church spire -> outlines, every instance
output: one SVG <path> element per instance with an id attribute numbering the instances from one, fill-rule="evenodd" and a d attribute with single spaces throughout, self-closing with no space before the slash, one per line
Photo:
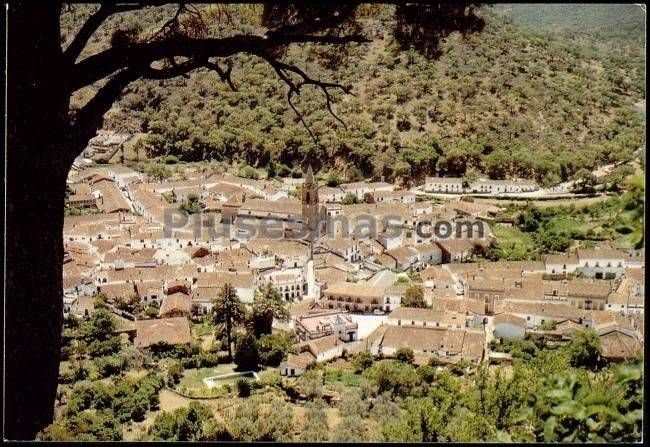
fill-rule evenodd
<path id="1" fill-rule="evenodd" d="M 310 164 L 309 166 L 306 175 L 305 181 L 302 188 L 302 216 L 303 224 L 308 236 L 310 243 L 313 241 L 314 232 L 317 230 L 319 218 L 319 209 L 318 186 L 314 179 L 313 172 Z"/>
<path id="2" fill-rule="evenodd" d="M 313 172 L 312 169 L 311 165 L 308 165 L 308 169 L 307 170 L 305 183 L 308 184 L 313 184 L 314 182 Z"/>

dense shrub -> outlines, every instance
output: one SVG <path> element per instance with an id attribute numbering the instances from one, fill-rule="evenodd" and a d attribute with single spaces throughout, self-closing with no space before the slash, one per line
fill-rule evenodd
<path id="1" fill-rule="evenodd" d="M 236 382 L 236 386 L 237 392 L 239 397 L 246 397 L 250 396 L 251 392 L 251 384 L 249 380 L 245 378 L 239 378 Z"/>

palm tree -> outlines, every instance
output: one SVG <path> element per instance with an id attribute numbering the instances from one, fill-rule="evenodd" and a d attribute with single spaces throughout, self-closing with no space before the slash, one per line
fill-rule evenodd
<path id="1" fill-rule="evenodd" d="M 229 283 L 225 283 L 221 290 L 213 302 L 213 320 L 215 324 L 225 324 L 228 342 L 228 350 L 229 356 L 232 360 L 232 332 L 234 326 L 244 321 L 245 317 L 245 309 L 238 296 L 236 289 Z"/>
<path id="2" fill-rule="evenodd" d="M 271 333 L 272 324 L 274 318 L 283 321 L 289 320 L 289 313 L 286 302 L 280 293 L 272 284 L 268 283 L 258 289 L 255 295 L 253 303 L 253 312 L 251 322 L 254 332 L 256 336 Z"/>

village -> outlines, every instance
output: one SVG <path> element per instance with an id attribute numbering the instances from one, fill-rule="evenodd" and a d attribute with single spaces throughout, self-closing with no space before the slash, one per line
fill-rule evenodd
<path id="1" fill-rule="evenodd" d="M 60 3 L 8 4 L 6 163 L 4 437 L 11 442 L 286 442 L 631 443 L 643 440 L 645 328 L 646 8 L 638 4 L 517 4 L 454 2 Z"/>
<path id="2" fill-rule="evenodd" d="M 634 359 L 643 348 L 644 280 L 644 255 L 611 248 L 578 249 L 575 253 L 546 255 L 539 261 L 467 262 L 473 254 L 495 242 L 490 229 L 499 207 L 457 200 L 437 203 L 416 200 L 415 194 L 382 182 L 356 182 L 333 187 L 317 185 L 310 167 L 303 181 L 252 180 L 228 174 L 207 174 L 188 166 L 184 180 L 159 182 L 122 165 L 72 170 L 69 179 L 69 205 L 94 212 L 65 218 L 63 296 L 65 313 L 87 318 L 93 313 L 94 296 L 102 293 L 117 316 L 127 322 L 129 338 L 142 351 L 156 344 L 182 345 L 192 343 L 191 319 L 211 314 L 214 300 L 226 283 L 232 285 L 243 304 L 251 305 L 257 290 L 270 284 L 277 289 L 292 311 L 289 321 L 274 321 L 274 329 L 295 334 L 295 354 L 289 354 L 278 367 L 283 376 L 300 376 L 314 363 L 330 361 L 350 353 L 367 351 L 376 356 L 389 356 L 405 348 L 413 351 L 416 363 L 423 364 L 434 358 L 440 365 L 508 362 L 508 354 L 495 349 L 501 339 L 521 339 L 528 333 L 559 344 L 570 340 L 575 329 L 591 328 L 598 332 L 603 348 L 602 356 L 612 362 Z M 493 188 L 493 192 L 535 189 L 533 182 L 484 182 L 477 188 Z M 427 190 L 462 191 L 462 184 L 454 179 L 427 179 Z M 170 217 L 186 202 L 198 202 L 201 212 L 187 215 L 185 221 L 170 226 Z M 136 300 L 147 308 L 146 318 L 138 318 L 121 309 L 119 303 Z M 259 230 L 270 221 L 277 225 L 274 236 Z M 371 217 L 365 231 L 348 231 Z M 448 235 L 430 230 L 443 221 Z M 353 204 L 341 204 L 349 194 L 356 198 Z"/>

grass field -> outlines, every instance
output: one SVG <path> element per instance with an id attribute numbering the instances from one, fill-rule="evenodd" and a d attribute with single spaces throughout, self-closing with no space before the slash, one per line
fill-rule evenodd
<path id="1" fill-rule="evenodd" d="M 572 198 L 566 198 L 551 200 L 531 200 L 527 201 L 521 200 L 516 201 L 514 200 L 504 200 L 480 198 L 474 198 L 474 202 L 479 203 L 491 204 L 492 205 L 504 207 L 510 204 L 523 205 L 529 203 L 540 208 L 547 208 L 547 207 L 575 205 L 577 207 L 589 205 L 607 200 L 610 197 L 606 195 L 601 195 L 603 196 Z"/>
<path id="2" fill-rule="evenodd" d="M 503 252 L 509 254 L 510 259 L 528 259 L 530 255 L 535 249 L 535 245 L 531 235 L 526 233 L 515 227 L 509 227 L 497 224 L 493 227 L 493 232 L 498 242 L 498 246 Z"/>
<path id="3" fill-rule="evenodd" d="M 208 377 L 236 372 L 235 371 L 236 364 L 223 364 L 215 367 L 192 369 L 188 369 L 184 371 L 183 376 L 176 389 L 199 390 L 203 390 L 208 389 L 203 382 L 203 379 Z M 233 378 L 233 383 L 235 382 L 237 378 Z"/>
<path id="4" fill-rule="evenodd" d="M 345 371 L 338 369 L 333 369 L 327 368 L 324 375 L 325 383 L 340 383 L 346 386 L 358 386 L 362 379 L 361 375 L 355 373 L 351 371 Z"/>
<path id="5" fill-rule="evenodd" d="M 563 232 L 570 234 L 573 232 L 585 232 L 598 226 L 598 222 L 584 222 L 578 219 L 570 217 L 559 217 L 551 219 L 548 228 L 549 230 L 560 233 Z"/>

